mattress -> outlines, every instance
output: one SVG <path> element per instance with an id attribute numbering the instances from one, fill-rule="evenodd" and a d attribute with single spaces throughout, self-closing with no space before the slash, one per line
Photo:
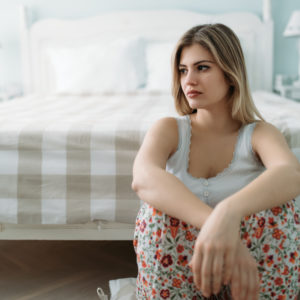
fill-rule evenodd
<path id="1" fill-rule="evenodd" d="M 262 91 L 258 91 L 253 93 L 253 99 L 257 107 L 267 122 L 268 121 L 274 125 L 282 132 L 291 148 L 300 148 L 300 102 L 293 101 L 275 94 Z"/>
<path id="2" fill-rule="evenodd" d="M 166 96 L 130 94 L 126 95 L 106 95 L 90 97 L 32 97 L 22 98 L 0 104 L 0 222 L 26 224 L 80 224 L 99 219 L 127 223 L 133 223 L 140 205 L 140 201 L 131 189 L 133 161 L 144 134 L 154 120 L 174 111 L 172 103 Z"/>
<path id="3" fill-rule="evenodd" d="M 21 98 L 0 104 L 0 222 L 19 224 L 81 224 L 96 220 L 103 220 L 134 224 L 140 201 L 131 189 L 133 161 L 146 132 L 154 121 L 165 116 L 176 116 L 172 97 L 166 94 L 144 93 L 132 93 L 130 94 L 109 94 L 98 96 L 33 96 Z M 255 101 L 265 117 L 283 132 L 292 147 L 300 146 L 300 104 L 286 100 L 272 94 L 259 92 L 254 94 Z"/>

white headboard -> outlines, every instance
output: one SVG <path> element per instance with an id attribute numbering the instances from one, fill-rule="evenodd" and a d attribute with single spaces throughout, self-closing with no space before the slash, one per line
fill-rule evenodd
<path id="1" fill-rule="evenodd" d="M 28 11 L 22 6 L 21 10 L 22 26 L 21 25 L 23 73 L 23 85 L 24 93 L 46 93 L 51 87 L 51 75 L 45 61 L 45 49 L 50 46 L 57 45 L 63 46 L 78 45 L 94 41 L 99 41 L 110 36 L 128 36 L 134 34 L 141 35 L 148 40 L 176 41 L 184 32 L 193 26 L 206 23 L 224 23 L 233 29 L 241 39 L 246 58 L 250 84 L 252 90 L 272 90 L 273 62 L 273 24 L 271 16 L 270 0 L 265 0 L 263 8 L 263 20 L 251 13 L 202 14 L 190 11 L 176 10 L 126 11 L 110 13 L 84 19 L 74 20 L 65 20 L 47 19 L 39 21 L 29 26 L 27 15 Z"/>

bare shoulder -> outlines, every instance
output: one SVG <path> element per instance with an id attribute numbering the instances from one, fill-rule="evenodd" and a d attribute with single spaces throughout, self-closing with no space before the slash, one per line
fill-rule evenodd
<path id="1" fill-rule="evenodd" d="M 152 128 L 155 128 L 159 127 L 160 129 L 167 130 L 176 131 L 177 129 L 177 123 L 176 118 L 172 117 L 165 117 L 160 119 L 159 119 L 154 123 Z"/>
<path id="2" fill-rule="evenodd" d="M 170 156 L 176 151 L 178 143 L 178 127 L 177 123 L 176 118 L 170 117 L 166 117 L 158 120 L 154 123 L 147 133 L 144 142 L 148 145 L 150 144 L 157 149 L 162 151 Z"/>
<path id="3" fill-rule="evenodd" d="M 262 121 L 258 121 L 256 124 L 253 135 L 256 137 L 262 135 L 276 135 L 276 136 L 284 138 L 283 134 L 279 131 L 279 129 L 270 123 Z"/>
<path id="4" fill-rule="evenodd" d="M 258 156 L 262 161 L 266 167 L 279 164 L 286 163 L 299 163 L 295 157 L 289 147 L 283 134 L 275 126 L 271 124 L 266 122 L 261 121 L 257 123 L 253 133 L 252 140 L 252 146 L 253 150 Z"/>
<path id="5" fill-rule="evenodd" d="M 287 145 L 286 141 L 282 133 L 273 125 L 267 122 L 262 121 L 258 121 L 256 125 L 253 133 L 252 142 L 254 148 L 260 144 L 265 142 L 266 143 L 274 142 L 276 141 L 281 143 Z"/>

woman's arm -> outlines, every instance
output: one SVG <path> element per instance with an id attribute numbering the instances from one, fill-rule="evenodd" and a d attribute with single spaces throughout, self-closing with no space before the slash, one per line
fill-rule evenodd
<path id="1" fill-rule="evenodd" d="M 266 171 L 259 176 L 244 188 L 229 197 L 223 201 L 222 205 L 227 205 L 232 212 L 240 217 L 243 217 L 263 210 L 281 205 L 294 198 L 300 194 L 300 164 L 289 148 L 282 134 L 273 126 L 267 123 L 261 122 L 257 124 L 252 137 L 252 144 L 253 150 L 260 159 L 266 168 Z"/>
<path id="2" fill-rule="evenodd" d="M 253 283 L 255 274 L 251 260 L 245 258 L 244 262 L 237 263 L 235 259 L 236 251 L 240 251 L 239 242 L 239 231 L 241 218 L 266 209 L 283 204 L 292 199 L 300 193 L 300 166 L 297 159 L 288 148 L 284 138 L 276 128 L 269 124 L 262 122 L 256 125 L 252 140 L 253 149 L 266 167 L 266 171 L 241 190 L 225 199 L 217 205 L 204 224 L 195 244 L 195 250 L 191 264 L 194 274 L 194 279 L 197 286 L 199 286 L 206 296 L 219 291 L 222 282 L 226 284 L 230 281 L 235 284 L 237 279 L 247 276 L 251 276 Z M 256 293 L 255 285 L 249 291 L 253 298 Z M 236 294 L 239 295 L 245 287 L 238 283 L 239 288 Z M 242 266 L 237 273 L 231 274 L 237 265 Z M 250 280 L 243 280 L 244 284 L 249 285 Z M 250 270 L 250 267 L 252 271 L 245 274 L 245 270 Z M 224 267 L 224 274 L 221 273 Z M 237 297 L 233 299 L 243 299 Z M 234 274 L 235 280 L 232 280 Z"/>
<path id="3" fill-rule="evenodd" d="M 197 197 L 175 176 L 169 173 L 165 169 L 167 160 L 176 151 L 178 144 L 178 132 L 177 123 L 174 118 L 165 118 L 156 122 L 153 127 L 149 130 L 139 151 L 136 157 L 133 168 L 133 178 L 132 189 L 136 192 L 140 199 L 148 203 L 157 209 L 171 216 L 175 217 L 199 228 L 202 226 L 213 209 L 204 203 Z"/>

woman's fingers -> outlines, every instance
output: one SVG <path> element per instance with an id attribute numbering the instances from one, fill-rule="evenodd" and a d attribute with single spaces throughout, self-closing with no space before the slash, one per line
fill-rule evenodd
<path id="1" fill-rule="evenodd" d="M 231 289 L 232 295 L 234 300 L 240 300 L 238 292 L 239 290 L 239 269 L 238 265 L 235 265 L 232 272 L 231 285 Z"/>
<path id="2" fill-rule="evenodd" d="M 248 275 L 249 273 L 248 282 L 248 288 L 247 292 L 246 297 L 245 299 L 254 300 L 259 300 L 259 278 L 258 273 L 257 266 L 255 262 L 254 261 L 250 267 L 249 266 L 249 270 Z"/>
<path id="3" fill-rule="evenodd" d="M 231 280 L 232 274 L 233 274 L 233 270 L 234 262 L 236 254 L 234 251 L 227 251 L 225 255 L 224 268 L 224 274 L 223 283 L 224 285 L 228 285 Z"/>
<path id="4" fill-rule="evenodd" d="M 239 286 L 238 293 L 240 296 L 239 300 L 245 300 L 248 292 L 248 287 L 249 281 L 248 283 L 249 277 L 249 270 L 245 269 L 243 265 L 240 265 L 239 268 Z"/>
<path id="5" fill-rule="evenodd" d="M 216 254 L 213 260 L 212 267 L 212 290 L 214 294 L 218 294 L 220 291 L 223 280 L 223 268 L 224 262 L 223 257 L 223 253 L 216 253 Z"/>
<path id="6" fill-rule="evenodd" d="M 219 293 L 222 285 L 223 279 L 223 275 L 224 255 L 222 249 L 217 250 L 212 247 L 205 246 L 200 247 L 195 247 L 195 251 L 191 261 L 189 265 L 192 270 L 195 284 L 197 288 L 201 290 L 204 296 L 209 297 L 212 293 L 215 294 Z"/>
<path id="7" fill-rule="evenodd" d="M 196 251 L 198 252 L 195 252 L 189 265 L 190 265 L 193 275 L 193 279 L 197 289 L 200 289 L 201 287 L 201 272 L 202 260 L 202 256 L 200 251 Z"/>
<path id="8" fill-rule="evenodd" d="M 212 291 L 211 287 L 212 279 L 212 265 L 214 253 L 212 253 L 212 249 L 210 247 L 206 247 L 205 251 L 204 249 L 202 264 L 201 271 L 201 290 L 203 294 L 205 297 L 209 297 L 211 295 Z"/>
<path id="9" fill-rule="evenodd" d="M 250 254 L 247 248 L 241 243 L 236 256 L 235 265 L 233 271 L 231 281 L 231 289 L 234 300 L 258 300 L 259 294 L 259 278 L 258 273 L 257 264 L 254 258 Z"/>

